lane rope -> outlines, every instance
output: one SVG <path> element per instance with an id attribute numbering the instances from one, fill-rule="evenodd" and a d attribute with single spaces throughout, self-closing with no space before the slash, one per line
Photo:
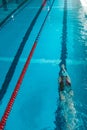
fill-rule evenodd
<path id="1" fill-rule="evenodd" d="M 55 0 L 53 0 L 52 4 L 51 5 L 50 9 L 47 14 L 40 29 L 38 34 L 36 38 L 32 48 L 30 52 L 26 62 L 20 76 L 14 90 L 10 99 L 7 106 L 5 111 L 2 117 L 0 124 L 0 130 L 3 130 L 5 126 L 7 120 L 10 113 L 15 100 L 19 90 L 22 82 L 25 74 L 29 65 L 30 61 L 32 57 L 37 44 L 40 37 L 40 35 L 42 31 L 45 24 L 47 18 L 52 8 L 53 4 Z"/>
<path id="2" fill-rule="evenodd" d="M 10 67 L 5 77 L 5 79 L 0 90 L 0 102 L 2 100 L 8 88 L 10 82 L 12 78 L 14 73 L 19 60 L 25 45 L 27 41 L 34 26 L 44 6 L 43 5 L 44 2 L 45 4 L 46 0 L 45 0 L 42 4 L 34 18 L 29 26 L 29 27 L 26 32 L 21 43 L 20 44 L 20 45 L 16 54 Z"/>

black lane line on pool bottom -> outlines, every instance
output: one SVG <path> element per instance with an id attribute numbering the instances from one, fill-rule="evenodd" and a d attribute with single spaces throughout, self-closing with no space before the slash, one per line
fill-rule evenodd
<path id="1" fill-rule="evenodd" d="M 61 42 L 61 54 L 60 59 L 61 61 L 59 65 L 60 69 L 61 72 L 61 66 L 63 63 L 65 67 L 67 70 L 66 66 L 67 52 L 67 0 L 64 0 L 64 5 L 63 20 L 62 35 L 61 39 L 62 37 Z M 60 129 L 59 130 L 63 129 L 64 125 L 64 122 L 61 121 L 63 121 L 63 117 L 61 115 L 61 106 L 62 105 L 58 104 L 57 109 L 55 113 L 55 126 L 56 126 L 55 130 L 56 130 Z M 59 83 L 58 85 L 58 94 L 59 92 Z"/>
<path id="2" fill-rule="evenodd" d="M 41 6 L 39 10 L 34 18 L 27 31 L 25 34 L 25 35 L 21 43 L 17 52 L 11 65 L 7 73 L 3 84 L 2 85 L 1 89 L 0 90 L 0 102 L 2 100 L 7 90 L 9 84 L 15 71 L 17 64 L 22 53 L 24 47 L 27 41 L 34 26 L 38 17 L 40 14 L 44 6 L 43 6 L 46 1 L 44 1 Z"/>
<path id="3" fill-rule="evenodd" d="M 60 60 L 61 60 L 60 64 L 60 68 L 61 70 L 61 65 L 64 64 L 64 65 L 67 70 L 66 65 L 66 61 L 68 53 L 67 52 L 67 0 L 65 0 L 64 3 L 64 8 L 63 21 L 62 35 L 61 48 L 61 55 Z"/>

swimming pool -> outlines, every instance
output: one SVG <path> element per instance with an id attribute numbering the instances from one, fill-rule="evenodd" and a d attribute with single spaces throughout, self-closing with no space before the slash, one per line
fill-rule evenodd
<path id="1" fill-rule="evenodd" d="M 0 82 L 1 86 L 0 89 L 3 91 L 0 91 L 0 119 L 1 119 L 12 94 L 16 85 L 22 70 L 30 52 L 33 45 L 41 27 L 46 17 L 48 12 L 49 13 L 41 32 L 37 42 L 38 43 L 34 51 L 31 61 L 27 70 L 24 77 L 11 111 L 6 122 L 5 129 L 8 130 L 51 130 L 60 130 L 60 124 L 62 127 L 62 123 L 59 124 L 57 121 L 58 116 L 56 116 L 58 111 L 59 103 L 58 78 L 60 69 L 59 65 L 63 56 L 65 56 L 67 70 L 71 78 L 72 82 L 72 88 L 74 93 L 73 104 L 74 102 L 77 117 L 75 118 L 79 119 L 79 124 L 76 129 L 82 130 L 86 130 L 87 126 L 87 102 L 85 98 L 87 91 L 87 78 L 86 74 L 87 60 L 87 42 L 86 44 L 87 36 L 87 32 L 86 28 L 87 22 L 87 17 L 86 17 L 83 9 L 79 0 L 74 1 L 72 0 L 62 0 L 60 1 L 54 0 L 47 3 L 41 9 L 42 2 L 44 1 L 40 0 L 38 2 L 34 0 L 27 5 L 19 10 L 13 14 L 14 18 L 10 17 L 3 26 L 0 31 L 1 46 L 0 47 Z M 52 10 L 51 8 L 50 13 L 49 10 L 52 5 Z M 65 47 L 61 44 L 64 43 Z"/>

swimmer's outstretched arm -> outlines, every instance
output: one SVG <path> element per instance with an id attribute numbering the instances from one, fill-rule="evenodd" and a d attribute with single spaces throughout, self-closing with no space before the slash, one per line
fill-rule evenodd
<path id="1" fill-rule="evenodd" d="M 67 76 L 70 78 L 65 68 L 64 64 L 61 65 L 62 70 L 66 73 L 66 77 Z"/>

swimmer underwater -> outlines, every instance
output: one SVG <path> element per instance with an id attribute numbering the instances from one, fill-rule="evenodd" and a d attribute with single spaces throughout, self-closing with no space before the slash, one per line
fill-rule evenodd
<path id="1" fill-rule="evenodd" d="M 65 86 L 69 87 L 70 85 L 71 87 L 71 80 L 66 70 L 65 71 L 65 67 L 63 63 L 61 66 L 61 69 L 59 75 L 59 80 L 58 78 L 59 82 L 60 88 L 59 87 L 60 91 L 63 91 Z"/>

